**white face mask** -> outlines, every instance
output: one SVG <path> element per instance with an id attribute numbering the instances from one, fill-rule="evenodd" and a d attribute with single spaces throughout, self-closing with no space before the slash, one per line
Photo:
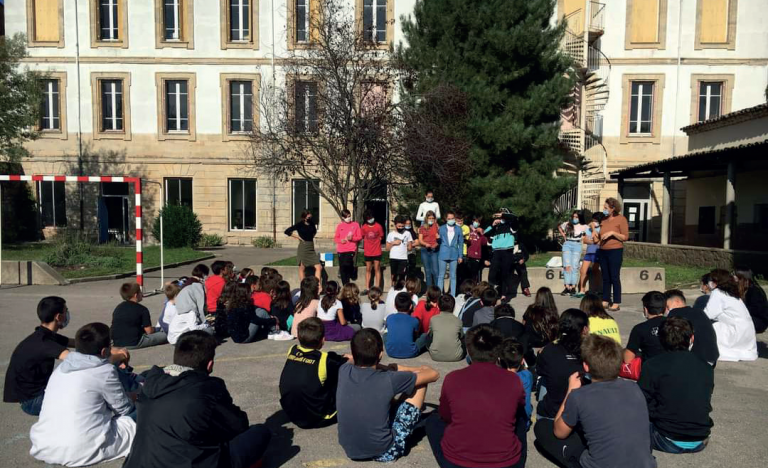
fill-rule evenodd
<path id="1" fill-rule="evenodd" d="M 367 220 L 368 224 L 373 224 L 375 223 L 375 219 L 373 218 Z"/>
<path id="2" fill-rule="evenodd" d="M 709 289 L 712 290 L 716 289 L 717 285 L 713 282 L 711 280 L 708 284 Z"/>
<path id="3" fill-rule="evenodd" d="M 434 201 L 434 198 L 432 197 L 428 197 L 427 196 L 426 200 L 429 204 L 430 203 Z"/>
<path id="4" fill-rule="evenodd" d="M 352 221 L 352 217 L 346 217 L 348 218 L 343 218 L 343 221 L 346 223 L 350 223 Z"/>

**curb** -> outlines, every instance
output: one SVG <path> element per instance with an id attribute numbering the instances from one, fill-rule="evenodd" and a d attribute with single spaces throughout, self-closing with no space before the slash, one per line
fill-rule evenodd
<path id="1" fill-rule="evenodd" d="M 68 279 L 67 278 L 68 284 L 74 284 L 92 282 L 109 280 L 120 279 L 135 276 L 137 272 L 133 272 L 130 272 L 99 276 Z M 164 265 L 165 269 L 178 267 L 216 258 L 216 255 L 209 255 L 195 259 Z M 161 267 L 157 266 L 158 267 L 150 267 L 143 270 L 144 273 L 159 271 Z"/>

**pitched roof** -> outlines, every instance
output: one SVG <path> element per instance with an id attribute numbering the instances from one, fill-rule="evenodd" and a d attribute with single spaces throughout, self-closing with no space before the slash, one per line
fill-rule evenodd
<path id="1" fill-rule="evenodd" d="M 768 103 L 764 103 L 759 105 L 733 112 L 711 119 L 700 122 L 680 128 L 682 131 L 689 135 L 699 133 L 706 131 L 731 125 L 745 121 L 768 116 Z"/>

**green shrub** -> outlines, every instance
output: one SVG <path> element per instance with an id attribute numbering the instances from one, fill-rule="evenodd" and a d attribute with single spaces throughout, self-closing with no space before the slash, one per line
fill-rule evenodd
<path id="1" fill-rule="evenodd" d="M 178 205 L 167 205 L 161 211 L 159 216 L 155 218 L 152 230 L 152 235 L 160 242 L 160 214 L 163 218 L 163 228 L 164 246 L 168 248 L 194 247 L 198 245 L 201 239 L 202 233 L 202 225 L 197 216 L 189 207 Z"/>
<path id="2" fill-rule="evenodd" d="M 83 237 L 73 234 L 58 237 L 53 244 L 54 248 L 44 259 L 45 262 L 54 267 L 99 266 L 107 268 L 123 268 L 122 257 L 116 245 L 109 245 L 97 247 Z"/>
<path id="3" fill-rule="evenodd" d="M 215 247 L 223 245 L 224 241 L 223 237 L 217 234 L 203 234 L 199 242 L 198 247 L 204 248 L 209 247 Z"/>
<path id="4" fill-rule="evenodd" d="M 253 239 L 252 243 L 254 247 L 259 248 L 279 248 L 280 246 L 272 237 L 264 236 Z"/>

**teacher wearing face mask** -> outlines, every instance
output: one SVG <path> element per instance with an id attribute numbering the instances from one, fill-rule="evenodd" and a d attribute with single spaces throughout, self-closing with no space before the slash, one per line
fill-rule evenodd
<path id="1" fill-rule="evenodd" d="M 295 238 L 299 241 L 297 252 L 297 259 L 299 267 L 299 281 L 304 280 L 306 269 L 310 267 L 314 267 L 314 273 L 321 285 L 322 283 L 322 264 L 319 263 L 319 258 L 314 247 L 314 238 L 317 233 L 317 226 L 310 211 L 306 210 L 301 213 L 301 219 L 294 225 L 285 230 L 285 235 Z"/>
<path id="2" fill-rule="evenodd" d="M 603 213 L 605 217 L 600 225 L 599 242 L 599 258 L 602 275 L 603 291 L 603 303 L 604 307 L 610 306 L 610 311 L 619 311 L 621 302 L 621 285 L 620 272 L 623 260 L 623 250 L 624 244 L 628 239 L 628 221 L 621 213 L 621 204 L 616 198 L 606 198 Z"/>
<path id="3" fill-rule="evenodd" d="M 353 222 L 352 216 L 350 210 L 344 209 L 341 213 L 341 221 L 337 226 L 335 232 L 334 241 L 337 247 L 337 252 L 339 260 L 339 269 L 342 285 L 349 283 L 354 273 L 355 265 L 355 254 L 357 251 L 358 243 L 362 238 L 362 232 L 358 223 Z"/>
<path id="4" fill-rule="evenodd" d="M 444 292 L 444 281 L 446 269 L 449 269 L 450 275 L 450 295 L 456 297 L 457 275 L 457 265 L 463 261 L 463 248 L 464 242 L 463 233 L 461 227 L 456 224 L 455 214 L 450 211 L 446 213 L 446 223 L 439 228 L 439 236 L 438 240 L 439 244 L 437 287 Z"/>

